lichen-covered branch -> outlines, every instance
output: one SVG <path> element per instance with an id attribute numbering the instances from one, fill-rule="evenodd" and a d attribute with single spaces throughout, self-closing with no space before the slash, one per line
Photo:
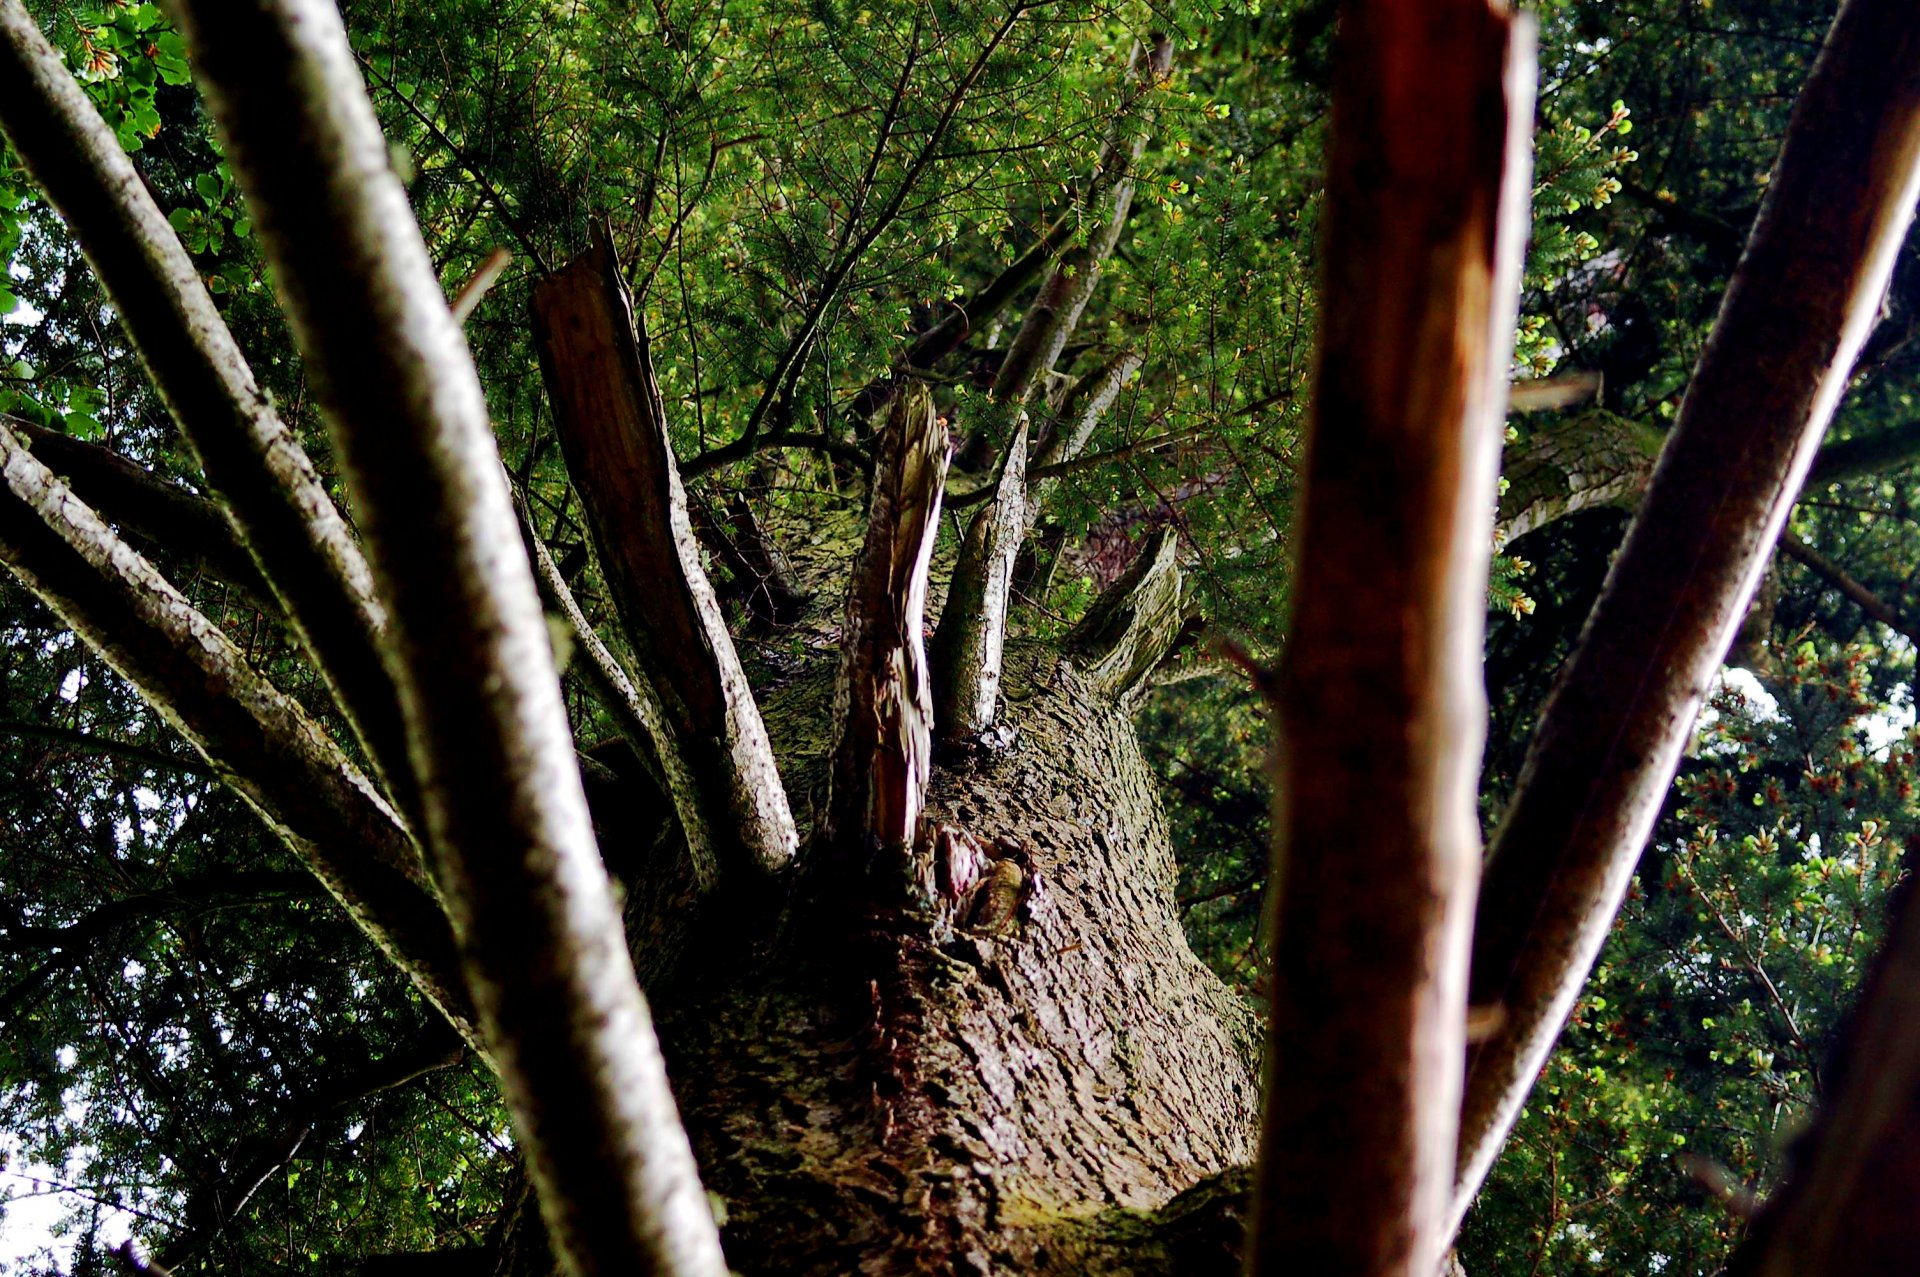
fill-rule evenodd
<path id="1" fill-rule="evenodd" d="M 7 431 L 0 428 L 0 457 L 5 481 L 0 490 L 0 558 L 189 742 L 225 783 L 238 792 L 432 1002 L 477 1045 L 481 1038 L 459 972 L 451 930 L 421 868 L 417 850 L 402 822 L 305 712 L 251 669 L 240 652 L 145 560 L 124 543 Z"/>
<path id="2" fill-rule="evenodd" d="M 672 802 L 694 866 L 695 877 L 703 889 L 714 885 L 717 867 L 697 788 L 674 741 L 663 709 L 649 687 L 637 682 L 599 637 L 531 521 L 531 514 L 519 493 L 514 492 L 515 509 L 531 558 L 536 584 L 547 607 L 566 621 L 584 660 L 582 669 L 623 736 Z"/>
<path id="3" fill-rule="evenodd" d="M 949 455 L 948 433 L 924 384 L 910 383 L 895 399 L 877 440 L 866 536 L 850 578 L 835 708 L 837 736 L 831 762 L 831 790 L 823 833 L 841 862 L 864 866 L 877 853 L 899 854 L 915 845 L 932 763 L 933 712 L 923 635 L 928 576 Z"/>
<path id="4" fill-rule="evenodd" d="M 1141 689 L 1182 630 L 1184 619 L 1181 609 L 1181 579 L 1178 563 L 1179 540 L 1173 529 L 1162 527 L 1154 532 L 1125 573 L 1096 600 L 1067 639 L 1066 650 L 1092 684 L 1115 698 L 1124 698 Z"/>
<path id="5" fill-rule="evenodd" d="M 156 476 L 115 451 L 1 414 L 0 427 L 13 430 L 39 461 L 64 480 L 73 493 L 111 523 L 157 544 L 244 592 L 263 607 L 275 607 L 273 595 L 253 560 L 216 504 Z"/>
<path id="6" fill-rule="evenodd" d="M 1492 849 L 1474 937 L 1472 994 L 1475 1005 L 1504 1005 L 1504 1023 L 1470 1058 L 1454 1216 L 1459 1219 L 1497 1155 L 1608 933 L 1717 665 L 1738 625 L 1876 314 L 1920 190 L 1920 29 L 1901 0 L 1847 0 L 1794 110 L 1766 199 L 1639 510 L 1573 657 L 1553 691 Z"/>
<path id="7" fill-rule="evenodd" d="M 761 717 L 699 555 L 643 327 L 632 306 L 610 238 L 602 229 L 591 249 L 536 285 L 533 296 L 534 334 L 569 474 L 585 508 L 602 571 L 623 627 L 671 727 L 670 743 L 697 785 L 721 870 L 774 871 L 789 863 L 799 840 Z"/>
<path id="8" fill-rule="evenodd" d="M 938 729 L 943 738 L 957 740 L 977 737 L 992 725 L 997 709 L 1014 565 L 1029 520 L 1025 480 L 1029 432 L 1023 419 L 1006 447 L 992 501 L 979 511 L 967 527 L 930 652 Z"/>
<path id="9" fill-rule="evenodd" d="M 1081 456 L 1095 429 L 1113 404 L 1127 381 L 1141 365 L 1143 358 L 1137 351 L 1122 351 L 1097 366 L 1076 382 L 1063 398 L 1039 441 L 1033 461 L 1034 471 L 1062 465 Z"/>
<path id="10" fill-rule="evenodd" d="M 996 377 L 993 393 L 999 401 L 1024 404 L 1053 368 L 1099 283 L 1103 265 L 1117 244 L 1131 206 L 1135 171 L 1148 139 L 1147 121 L 1129 112 L 1117 118 L 1102 147 L 1098 164 L 1097 197 L 1089 211 L 1095 221 L 1085 242 L 1062 252 L 1029 307 Z M 1171 69 L 1172 39 L 1162 33 L 1135 47 L 1129 70 L 1147 88 L 1163 82 Z"/>
<path id="11" fill-rule="evenodd" d="M 1536 431 L 1504 450 L 1503 473 L 1508 485 L 1501 497 L 1495 526 L 1497 539 L 1503 544 L 1558 520 L 1583 511 L 1607 506 L 1632 507 L 1644 492 L 1661 442 L 1658 432 L 1603 410 L 1597 409 Z"/>
<path id="12" fill-rule="evenodd" d="M 185 249 L 107 125 L 19 0 L 0 0 L 0 128 L 73 232 L 111 299 L 152 381 L 197 456 L 212 489 L 403 812 L 413 813 L 413 789 L 397 697 L 378 652 L 376 635 L 384 623 L 362 555 L 299 443 L 257 383 Z"/>
<path id="13" fill-rule="evenodd" d="M 1248 1272 L 1434 1277 L 1444 1256 L 1466 1025 L 1466 958 L 1480 848 L 1476 788 L 1486 713 L 1481 666 L 1495 476 L 1527 221 L 1533 77 L 1532 24 L 1494 0 L 1362 0 L 1344 7 L 1338 40 L 1324 226 L 1321 328 L 1292 624 L 1279 682 L 1271 907 L 1273 962 L 1263 1128 Z"/>
<path id="14" fill-rule="evenodd" d="M 546 627 L 477 375 L 410 211 L 336 8 L 326 0 L 267 0 L 242 6 L 186 0 L 174 8 L 345 470 L 389 621 L 384 651 L 400 689 L 432 865 L 455 926 L 463 967 L 556 1248 L 575 1277 L 646 1272 L 721 1277 L 727 1269 L 629 954 L 622 919 L 594 839 Z"/>

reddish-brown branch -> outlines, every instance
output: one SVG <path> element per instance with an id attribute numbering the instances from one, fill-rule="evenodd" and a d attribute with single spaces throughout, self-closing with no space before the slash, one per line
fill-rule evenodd
<path id="1" fill-rule="evenodd" d="M 1466 1026 L 1466 952 L 1479 854 L 1476 789 L 1485 714 L 1480 668 L 1496 459 L 1525 230 L 1532 71 L 1530 24 L 1486 0 L 1362 0 L 1343 9 L 1327 191 L 1324 302 L 1295 610 L 1279 695 L 1273 883 L 1274 959 L 1264 1121 L 1250 1273 L 1432 1277 L 1443 1259 Z"/>
<path id="2" fill-rule="evenodd" d="M 1505 1139 L 1600 949 L 1668 786 L 1715 668 L 1724 655 L 1878 310 L 1920 186 L 1920 30 L 1903 0 L 1848 0 L 1797 103 L 1763 208 L 1641 506 L 1571 662 L 1551 697 L 1492 850 L 1474 938 L 1472 1000 L 1507 1007 L 1503 1025 L 1470 1059 L 1454 1217 L 1461 1216 Z"/>
<path id="3" fill-rule="evenodd" d="M 791 860 L 798 838 L 761 717 L 698 552 L 644 328 L 624 285 L 610 237 L 602 228 L 593 248 L 535 286 L 533 301 L 535 337 L 569 475 L 581 498 L 600 563 L 622 625 L 665 712 L 671 736 L 655 748 L 678 753 L 696 785 L 719 863 L 711 869 L 776 869 Z"/>

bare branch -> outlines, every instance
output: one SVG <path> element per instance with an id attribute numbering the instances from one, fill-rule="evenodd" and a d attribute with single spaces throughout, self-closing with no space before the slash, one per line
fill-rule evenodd
<path id="1" fill-rule="evenodd" d="M 0 558 L 149 702 L 263 818 L 377 943 L 472 1041 L 479 1042 L 446 919 L 425 880 L 414 844 L 399 819 L 304 711 L 251 669 L 240 652 L 154 569 L 117 537 L 6 430 L 0 430 L 5 486 L 0 492 Z"/>
<path id="2" fill-rule="evenodd" d="M 1474 938 L 1472 1001 L 1507 1008 L 1505 1022 L 1470 1058 L 1454 1219 L 1463 1214 L 1516 1118 L 1607 934 L 1714 672 L 1738 625 L 1876 314 L 1920 190 L 1920 31 L 1902 0 L 1850 0 L 1840 12 L 1794 112 L 1762 209 L 1643 501 L 1573 658 L 1561 673 L 1493 845 Z"/>
<path id="3" fill-rule="evenodd" d="M 187 560 L 195 561 L 216 577 L 240 589 L 263 607 L 276 607 L 275 599 L 253 560 L 216 504 L 155 476 L 115 451 L 0 414 L 0 428 L 11 428 L 41 462 L 67 483 L 71 491 L 105 518 Z"/>
<path id="4" fill-rule="evenodd" d="M 557 1250 L 577 1277 L 643 1272 L 720 1277 L 727 1269 L 629 956 L 618 906 L 595 844 L 545 624 L 475 369 L 429 260 L 334 6 L 326 0 L 273 0 L 246 6 L 188 0 L 174 7 L 342 458 L 390 620 L 385 648 L 400 689 L 434 870 L 454 921 L 463 964 Z"/>
<path id="5" fill-rule="evenodd" d="M 1481 669 L 1496 464 L 1527 223 L 1534 68 L 1532 22 L 1489 0 L 1362 0 L 1344 9 L 1338 40 L 1324 228 L 1321 334 L 1293 620 L 1280 677 L 1272 888 L 1273 972 L 1265 1107 L 1249 1272 L 1433 1277 L 1443 1261 L 1466 1030 L 1466 955 L 1479 853 L 1477 782 L 1486 711 Z"/>
<path id="6" fill-rule="evenodd" d="M 1097 286 L 1104 261 L 1110 256 L 1126 223 L 1134 188 L 1134 171 L 1144 151 L 1148 132 L 1127 114 L 1117 119 L 1103 146 L 1098 166 L 1106 204 L 1095 209 L 1103 215 L 1086 243 L 1064 252 L 1029 307 L 996 377 L 993 395 L 1003 402 L 1024 403 L 1052 369 Z M 1147 86 L 1156 85 L 1165 80 L 1171 67 L 1172 45 L 1170 36 L 1155 35 L 1150 46 L 1136 45 L 1129 71 Z"/>
<path id="7" fill-rule="evenodd" d="M 631 305 L 610 239 L 603 227 L 593 248 L 538 284 L 532 294 L 535 337 L 568 472 L 584 506 L 602 570 L 622 624 L 671 729 L 671 739 L 655 742 L 655 752 L 676 751 L 696 784 L 719 863 L 703 872 L 773 872 L 791 861 L 799 841 L 763 722 L 701 560 L 670 440 L 644 327 Z"/>
<path id="8" fill-rule="evenodd" d="M 1025 482 L 1029 433 L 1024 419 L 1008 443 L 991 503 L 974 516 L 965 533 L 931 649 L 936 724 L 943 739 L 977 738 L 996 718 L 1014 564 L 1028 524 L 1028 498 Z"/>
<path id="9" fill-rule="evenodd" d="M 384 623 L 364 560 L 304 451 L 255 380 L 186 251 L 106 124 L 19 0 L 0 0 L 0 128 L 72 230 L 118 311 L 153 382 L 200 461 L 208 482 L 391 792 L 411 814 L 413 787 L 396 693 L 378 654 L 376 635 Z"/>
<path id="10" fill-rule="evenodd" d="M 1598 409 L 1535 431 L 1503 452 L 1502 465 L 1508 488 L 1501 496 L 1495 530 L 1502 544 L 1581 511 L 1608 506 L 1633 508 L 1646 488 L 1661 441 L 1658 433 L 1617 415 Z"/>
<path id="11" fill-rule="evenodd" d="M 1124 697 L 1143 687 L 1183 628 L 1184 618 L 1180 608 L 1181 580 L 1178 564 L 1179 539 L 1172 529 L 1164 526 L 1155 532 L 1123 575 L 1096 600 L 1067 640 L 1067 648 L 1093 684 L 1115 697 Z"/>

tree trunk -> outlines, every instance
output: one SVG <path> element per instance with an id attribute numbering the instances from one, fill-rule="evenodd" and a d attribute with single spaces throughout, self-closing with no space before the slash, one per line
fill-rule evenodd
<path id="1" fill-rule="evenodd" d="M 653 995 L 671 1076 L 709 1188 L 723 1198 L 728 1264 L 744 1273 L 916 1272 L 1185 1273 L 1234 1270 L 1231 1191 L 1165 1209 L 1178 1194 L 1253 1158 L 1257 1086 L 1255 1017 L 1189 950 L 1175 911 L 1175 865 L 1156 793 L 1127 716 L 1051 647 L 1008 644 L 1001 723 L 1013 738 L 1005 751 L 934 769 L 926 820 L 985 849 L 985 880 L 942 932 L 928 915 L 847 895 L 844 875 L 815 873 L 800 883 L 788 924 L 766 950 L 717 973 L 699 955 Z M 767 721 L 789 783 L 800 794 L 822 780 L 827 760 L 817 726 L 828 718 L 833 672 L 823 667 L 765 697 Z M 1013 910 L 995 908 L 995 866 L 1018 863 L 1029 888 Z"/>

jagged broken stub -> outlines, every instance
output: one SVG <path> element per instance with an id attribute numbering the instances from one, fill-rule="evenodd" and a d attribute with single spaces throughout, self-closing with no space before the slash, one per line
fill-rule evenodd
<path id="1" fill-rule="evenodd" d="M 536 344 L 570 478 L 583 501 L 596 551 L 623 628 L 664 710 L 676 746 L 698 787 L 723 871 L 734 858 L 762 871 L 789 863 L 798 837 L 763 723 L 699 555 L 645 335 L 604 229 L 593 248 L 535 286 L 532 302 Z"/>
<path id="2" fill-rule="evenodd" d="M 1177 534 L 1165 526 L 1154 533 L 1127 571 L 1095 601 L 1068 639 L 1066 650 L 1094 686 L 1119 699 L 1141 688 L 1183 628 Z"/>
<path id="3" fill-rule="evenodd" d="M 831 789 L 823 831 L 840 855 L 864 860 L 882 852 L 903 858 L 917 839 L 932 762 L 933 707 L 923 637 L 928 575 L 950 449 L 946 424 L 936 416 L 926 385 L 913 382 L 896 397 L 876 445 L 868 524 L 849 582 L 842 657 L 835 695 L 837 731 L 830 772 Z"/>
<path id="4" fill-rule="evenodd" d="M 931 652 L 939 734 L 946 740 L 976 739 L 994 723 L 999 700 L 1005 638 L 1015 560 L 1026 531 L 1029 512 L 1025 480 L 1028 448 L 1028 426 L 1024 414 L 1006 449 L 993 499 L 974 516 L 966 531 Z"/>

